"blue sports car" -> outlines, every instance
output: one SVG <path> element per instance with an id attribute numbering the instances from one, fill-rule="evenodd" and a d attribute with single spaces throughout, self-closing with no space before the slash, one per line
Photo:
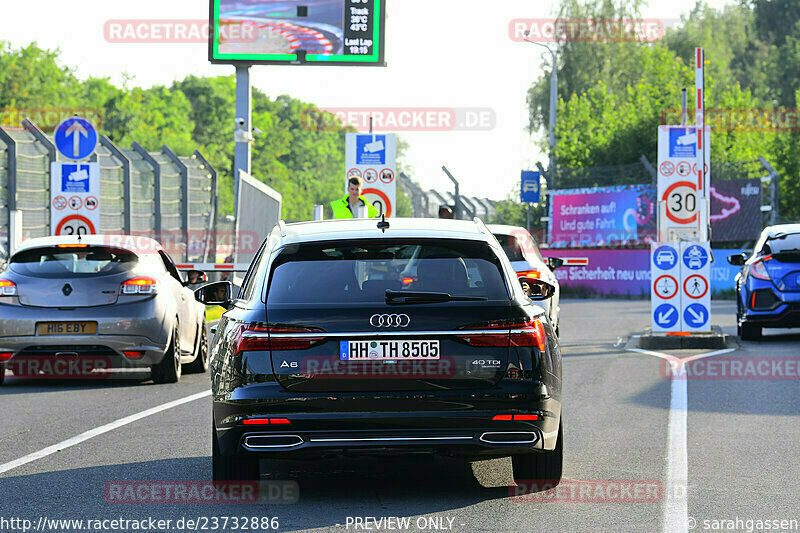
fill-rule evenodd
<path id="1" fill-rule="evenodd" d="M 758 340 L 761 336 L 763 328 L 785 328 L 800 327 L 800 224 L 768 226 L 762 233 L 750 258 L 745 253 L 728 256 L 728 263 L 743 267 L 735 279 L 737 298 L 737 316 L 738 332 L 742 340 Z"/>

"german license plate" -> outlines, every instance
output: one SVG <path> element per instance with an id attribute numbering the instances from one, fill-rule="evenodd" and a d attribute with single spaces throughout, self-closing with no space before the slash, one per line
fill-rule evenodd
<path id="1" fill-rule="evenodd" d="M 97 322 L 41 322 L 37 324 L 37 335 L 88 335 L 97 333 Z"/>
<path id="2" fill-rule="evenodd" d="M 440 346 L 438 340 L 384 340 L 372 341 L 340 341 L 340 360 L 349 361 L 388 360 L 392 361 L 401 360 L 440 360 Z"/>

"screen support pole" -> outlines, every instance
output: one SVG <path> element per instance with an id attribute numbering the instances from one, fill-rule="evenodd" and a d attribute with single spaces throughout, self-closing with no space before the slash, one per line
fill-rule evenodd
<path id="1" fill-rule="evenodd" d="M 236 64 L 236 124 L 234 170 L 234 199 L 238 199 L 239 187 L 239 170 L 249 174 L 251 170 L 252 112 L 251 106 L 252 94 L 250 79 L 250 65 L 240 65 Z M 238 209 L 235 202 L 234 211 Z M 237 212 L 233 213 L 238 216 Z"/>

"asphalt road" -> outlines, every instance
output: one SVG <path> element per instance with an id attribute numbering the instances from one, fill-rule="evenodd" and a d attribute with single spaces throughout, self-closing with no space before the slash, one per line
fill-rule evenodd
<path id="1" fill-rule="evenodd" d="M 313 530 L 358 531 L 443 531 L 688 531 L 745 531 L 757 528 L 746 520 L 800 520 L 797 474 L 800 470 L 800 385 L 797 379 L 691 379 L 677 385 L 665 377 L 664 355 L 630 351 L 636 340 L 629 338 L 647 328 L 650 304 L 644 301 L 563 301 L 562 306 L 562 348 L 564 353 L 565 491 L 545 502 L 509 498 L 510 460 L 496 460 L 470 464 L 448 459 L 349 459 L 269 464 L 269 479 L 295 481 L 300 495 L 296 504 L 123 504 L 107 502 L 106 485 L 128 481 L 210 480 L 210 397 L 204 396 L 80 440 L 77 444 L 47 449 L 34 458 L 29 455 L 129 416 L 209 389 L 208 375 L 185 375 L 178 385 L 155 385 L 149 382 L 101 381 L 75 383 L 22 381 L 9 377 L 0 389 L 0 530 L 11 530 L 11 518 L 27 519 L 36 527 L 41 519 L 157 519 L 174 521 L 163 531 L 179 531 L 175 521 L 203 517 L 277 517 L 280 531 Z M 733 351 L 709 356 L 704 361 L 734 357 L 797 358 L 799 335 L 769 336 L 759 343 L 728 343 Z M 734 335 L 732 302 L 717 302 L 712 322 Z M 620 503 L 615 495 L 626 487 L 659 487 L 655 498 L 628 494 L 634 502 Z M 364 518 L 411 517 L 408 530 L 394 522 L 354 522 Z M 676 357 L 704 356 L 704 352 L 673 352 Z M 593 487 L 584 497 L 569 495 L 571 486 L 579 496 L 581 488 Z M 75 527 L 51 526 L 43 530 L 74 531 Z M 25 464 L 11 463 L 25 457 Z M 206 530 L 214 531 L 211 519 Z"/>

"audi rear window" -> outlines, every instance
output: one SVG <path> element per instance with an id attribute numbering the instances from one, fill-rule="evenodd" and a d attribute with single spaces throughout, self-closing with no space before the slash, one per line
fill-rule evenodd
<path id="1" fill-rule="evenodd" d="M 138 258 L 132 251 L 102 246 L 61 247 L 57 246 L 51 246 L 24 250 L 12 256 L 9 267 L 14 272 L 22 275 L 45 278 L 74 278 L 100 276 L 122 273 L 132 270 L 138 262 Z"/>
<path id="2" fill-rule="evenodd" d="M 443 292 L 455 296 L 468 296 L 484 298 L 494 301 L 510 299 L 499 260 L 488 245 L 482 242 L 438 239 L 392 241 L 387 239 L 378 241 L 319 243 L 292 245 L 284 248 L 273 264 L 268 293 L 268 304 L 332 304 L 365 303 L 384 304 L 386 290 L 405 291 Z"/>

